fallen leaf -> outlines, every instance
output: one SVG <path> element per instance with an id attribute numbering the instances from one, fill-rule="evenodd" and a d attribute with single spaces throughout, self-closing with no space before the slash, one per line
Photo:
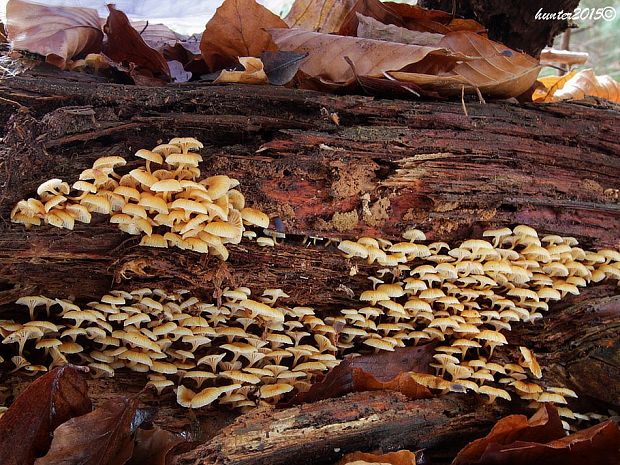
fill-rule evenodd
<path id="1" fill-rule="evenodd" d="M 612 77 L 608 75 L 596 76 L 592 69 L 585 69 L 578 72 L 564 82 L 564 85 L 553 92 L 553 101 L 570 100 L 581 100 L 588 96 L 596 97 L 606 99 L 612 102 L 620 103 L 620 83 Z"/>
<path id="2" fill-rule="evenodd" d="M 535 89 L 532 96 L 532 101 L 539 102 L 553 102 L 553 94 L 564 86 L 568 80 L 572 78 L 576 74 L 577 70 L 574 70 L 562 76 L 548 76 L 539 78 L 537 84 L 539 84 L 538 88 Z"/>
<path id="3" fill-rule="evenodd" d="M 174 46 L 182 38 L 180 36 L 167 26 L 163 24 L 155 24 L 145 20 L 139 21 L 130 21 L 131 26 L 137 31 L 144 42 L 150 47 L 160 52 L 165 45 Z"/>
<path id="4" fill-rule="evenodd" d="M 340 30 L 344 20 L 358 0 L 296 0 L 284 20 L 292 28 L 299 28 L 310 31 L 326 33 L 334 33 Z"/>
<path id="5" fill-rule="evenodd" d="M 138 429 L 136 433 L 135 444 L 132 457 L 127 463 L 127 465 L 166 465 L 168 457 L 176 446 L 186 441 L 181 437 L 171 432 L 158 428 L 148 430 Z"/>
<path id="6" fill-rule="evenodd" d="M 438 34 L 426 32 L 414 31 L 401 27 L 390 24 L 385 24 L 373 18 L 362 15 L 357 13 L 358 20 L 357 37 L 394 42 L 406 44 L 428 46 L 438 46 L 440 42 L 443 38 L 443 34 Z"/>
<path id="7" fill-rule="evenodd" d="M 348 393 L 357 391 L 390 389 L 399 391 L 413 399 L 426 398 L 432 397 L 430 390 L 416 383 L 411 378 L 408 372 L 428 373 L 434 352 L 435 344 L 427 344 L 419 346 L 397 349 L 393 352 L 387 352 L 356 357 L 346 359 L 330 371 L 323 380 L 312 385 L 307 392 L 298 394 L 291 400 L 290 404 L 310 402 L 328 398 L 341 396 Z"/>
<path id="8" fill-rule="evenodd" d="M 359 76 L 382 77 L 384 72 L 400 70 L 422 60 L 428 56 L 444 56 L 456 63 L 457 57 L 444 48 L 410 45 L 344 36 L 339 36 L 305 31 L 298 29 L 268 29 L 280 50 L 301 53 L 308 53 L 308 57 L 299 69 L 311 77 L 320 78 L 325 81 L 344 85 L 353 82 L 355 75 L 344 57 L 348 57 L 355 66 Z"/>
<path id="9" fill-rule="evenodd" d="M 269 82 L 268 78 L 264 70 L 263 64 L 260 58 L 248 57 L 240 57 L 239 61 L 245 70 L 239 71 L 235 71 L 223 70 L 215 80 L 214 83 L 231 83 L 254 84 L 268 84 Z"/>
<path id="10" fill-rule="evenodd" d="M 61 424 L 74 417 L 86 414 L 92 410 L 91 402 L 87 395 L 88 386 L 80 373 L 81 369 L 70 365 L 64 365 L 49 372 L 36 380 L 27 387 L 0 419 L 0 464 L 5 465 L 31 465 L 37 457 L 46 453 L 50 445 L 52 432 Z"/>
<path id="11" fill-rule="evenodd" d="M 286 52 L 280 51 L 274 52 L 268 51 L 262 53 L 260 57 L 263 63 L 270 84 L 279 86 L 284 85 L 291 81 L 297 73 L 302 63 L 308 55 L 294 52 Z"/>
<path id="12" fill-rule="evenodd" d="M 9 0 L 6 5 L 7 27 L 7 34 L 13 49 L 18 50 L 24 50 L 42 55 L 46 58 L 46 62 L 64 70 L 68 61 L 76 57 L 90 53 L 98 53 L 101 49 L 103 36 L 98 15 L 96 9 L 59 6 L 47 6 L 22 0 Z"/>
<path id="13" fill-rule="evenodd" d="M 131 457 L 134 449 L 133 434 L 138 426 L 134 419 L 139 398 L 137 397 L 112 399 L 90 413 L 79 417 L 73 418 L 59 426 L 55 431 L 49 452 L 43 457 L 36 460 L 34 465 L 124 465 Z"/>
<path id="14" fill-rule="evenodd" d="M 483 33 L 487 31 L 481 24 L 471 19 L 455 18 L 450 13 L 439 10 L 426 9 L 418 6 L 404 3 L 386 2 L 384 6 L 390 9 L 402 19 L 403 26 L 411 30 L 426 32 L 445 34 L 450 32 L 463 31 L 472 31 L 478 33 Z"/>
<path id="15" fill-rule="evenodd" d="M 225 0 L 207 24 L 200 43 L 200 48 L 204 60 L 211 71 L 215 71 L 236 66 L 239 57 L 257 57 L 264 51 L 273 51 L 277 49 L 270 35 L 263 29 L 270 28 L 287 28 L 286 24 L 281 18 L 274 14 L 254 0 Z"/>
<path id="16" fill-rule="evenodd" d="M 168 66 L 173 82 L 186 82 L 190 80 L 192 76 L 192 72 L 185 71 L 183 64 L 180 61 L 173 60 L 168 61 Z"/>
<path id="17" fill-rule="evenodd" d="M 404 26 L 405 24 L 400 15 L 391 8 L 379 0 L 358 0 L 346 16 L 338 33 L 347 36 L 356 36 L 358 29 L 358 14 L 368 17 L 371 17 L 384 24 L 390 24 L 398 26 Z"/>
<path id="18" fill-rule="evenodd" d="M 469 444 L 462 449 L 452 463 L 452 465 L 463 465 L 473 463 L 480 463 L 479 460 L 491 445 L 500 446 L 509 445 L 517 441 L 547 443 L 564 437 L 564 433 L 560 418 L 556 408 L 546 403 L 529 420 L 523 415 L 511 415 L 501 419 L 497 422 L 488 435 Z"/>
<path id="19" fill-rule="evenodd" d="M 347 454 L 335 465 L 345 465 L 357 463 L 374 463 L 394 465 L 416 465 L 416 456 L 413 452 L 406 450 L 401 450 L 401 451 L 379 454 L 356 452 Z"/>
<path id="20" fill-rule="evenodd" d="M 498 465 L 502 464 L 517 465 L 543 464 L 548 465 L 581 465 L 585 464 L 608 465 L 618 465 L 620 455 L 620 430 L 617 424 L 612 421 L 607 421 L 564 437 L 545 443 L 539 438 L 533 437 L 528 441 L 520 440 L 507 444 L 489 443 L 479 459 L 472 461 L 462 461 L 453 463 L 488 465 Z"/>
<path id="21" fill-rule="evenodd" d="M 104 27 L 107 38 L 103 51 L 109 58 L 129 68 L 135 73 L 166 82 L 170 80 L 170 75 L 167 63 L 162 54 L 147 45 L 138 32 L 131 25 L 126 15 L 121 11 L 115 9 L 114 5 L 108 5 L 109 15 Z"/>
<path id="22" fill-rule="evenodd" d="M 540 69 L 538 61 L 526 54 L 517 52 L 470 31 L 447 33 L 439 44 L 442 47 L 469 57 L 480 57 L 475 59 L 465 60 L 459 63 L 450 72 L 438 76 L 431 74 L 426 69 L 425 73 L 390 72 L 391 76 L 401 81 L 417 83 L 420 87 L 446 95 L 459 95 L 463 87 L 470 93 L 478 89 L 485 95 L 498 98 L 508 98 L 520 95 L 529 89 L 535 82 Z"/>

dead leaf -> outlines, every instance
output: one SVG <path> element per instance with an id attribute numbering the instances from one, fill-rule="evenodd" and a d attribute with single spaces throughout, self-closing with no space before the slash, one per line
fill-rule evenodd
<path id="1" fill-rule="evenodd" d="M 538 86 L 534 91 L 532 95 L 532 101 L 545 103 L 549 102 L 553 102 L 553 94 L 564 86 L 566 82 L 574 76 L 578 71 L 574 70 L 562 76 L 548 76 L 539 78 L 537 82 Z"/>
<path id="2" fill-rule="evenodd" d="M 529 420 L 523 415 L 511 415 L 501 419 L 497 422 L 488 435 L 469 444 L 462 449 L 452 463 L 452 465 L 463 465 L 478 462 L 490 445 L 506 446 L 519 441 L 544 443 L 565 437 L 560 418 L 556 408 L 546 403 Z"/>
<path id="3" fill-rule="evenodd" d="M 34 465 L 123 465 L 131 458 L 134 446 L 132 434 L 139 425 L 134 420 L 134 416 L 138 403 L 138 396 L 130 398 L 111 399 L 90 413 L 79 417 L 73 418 L 59 426 L 55 431 L 49 452 L 43 457 L 36 460 Z"/>
<path id="4" fill-rule="evenodd" d="M 401 450 L 401 451 L 379 454 L 356 452 L 347 454 L 335 465 L 352 465 L 355 463 L 374 463 L 394 465 L 416 465 L 416 456 L 413 452 L 406 450 Z"/>
<path id="5" fill-rule="evenodd" d="M 353 82 L 355 76 L 350 66 L 345 59 L 346 56 L 353 62 L 360 76 L 382 77 L 384 72 L 400 70 L 422 60 L 429 55 L 434 56 L 444 56 L 456 63 L 457 58 L 444 48 L 400 44 L 375 40 L 325 34 L 305 31 L 298 29 L 268 29 L 280 50 L 301 53 L 308 53 L 308 57 L 299 68 L 309 76 L 330 82 L 343 85 Z"/>
<path id="6" fill-rule="evenodd" d="M 121 11 L 115 9 L 114 5 L 108 5 L 109 15 L 104 28 L 107 38 L 103 52 L 113 60 L 131 69 L 134 74 L 166 82 L 170 80 L 170 75 L 167 63 L 162 54 L 148 46 L 137 31 L 132 27 L 126 15 Z"/>
<path id="7" fill-rule="evenodd" d="M 471 19 L 455 18 L 449 13 L 439 10 L 426 9 L 418 6 L 404 3 L 386 2 L 384 6 L 390 9 L 402 19 L 402 26 L 415 31 L 427 32 L 445 34 L 450 32 L 463 31 L 472 31 L 478 33 L 485 33 L 486 29 L 479 23 Z"/>
<path id="8" fill-rule="evenodd" d="M 286 52 L 280 51 L 274 52 L 268 51 L 261 54 L 261 59 L 264 65 L 270 84 L 279 86 L 284 85 L 291 81 L 297 73 L 302 63 L 308 55 L 294 52 Z"/>
<path id="9" fill-rule="evenodd" d="M 183 64 L 180 61 L 173 60 L 168 61 L 168 66 L 173 82 L 186 82 L 190 80 L 192 76 L 192 72 L 185 71 Z"/>
<path id="10" fill-rule="evenodd" d="M 287 28 L 286 24 L 281 18 L 274 14 L 254 0 L 225 0 L 207 24 L 200 43 L 200 48 L 204 60 L 211 71 L 215 71 L 236 66 L 239 57 L 257 57 L 264 51 L 273 51 L 277 49 L 269 33 L 264 30 L 270 28 Z"/>
<path id="11" fill-rule="evenodd" d="M 356 36 L 358 29 L 358 14 L 372 18 L 384 24 L 390 24 L 398 26 L 404 26 L 405 24 L 400 15 L 391 8 L 379 0 L 358 0 L 346 16 L 338 33 L 347 36 Z"/>
<path id="12" fill-rule="evenodd" d="M 167 460 L 173 449 L 186 440 L 181 437 L 171 432 L 158 428 L 147 430 L 139 428 L 136 433 L 135 444 L 133 455 L 126 465 L 167 465 Z"/>
<path id="13" fill-rule="evenodd" d="M 358 0 L 296 0 L 284 20 L 292 28 L 299 28 L 313 32 L 332 33 L 339 31 L 345 18 Z"/>
<path id="14" fill-rule="evenodd" d="M 357 37 L 394 42 L 406 44 L 428 46 L 438 46 L 440 42 L 443 38 L 443 34 L 438 34 L 426 32 L 414 31 L 401 27 L 390 24 L 385 24 L 373 18 L 362 15 L 357 13 L 358 20 Z"/>
<path id="15" fill-rule="evenodd" d="M 461 451 L 458 455 L 453 464 L 500 465 L 500 464 L 521 465 L 543 464 L 548 465 L 581 465 L 585 464 L 608 465 L 617 465 L 620 455 L 620 430 L 617 424 L 609 420 L 602 423 L 561 438 L 545 443 L 542 438 L 532 437 L 528 440 L 519 440 L 505 444 L 493 442 L 489 443 L 478 459 L 473 460 L 459 459 Z"/>
<path id="16" fill-rule="evenodd" d="M 428 344 L 415 347 L 401 348 L 391 352 L 366 355 L 346 359 L 330 371 L 323 380 L 312 385 L 309 391 L 297 395 L 291 400 L 291 404 L 306 402 L 312 402 L 323 399 L 341 396 L 347 393 L 366 390 L 381 390 L 386 389 L 397 390 L 413 399 L 426 398 L 432 397 L 431 392 L 426 388 L 414 382 L 408 374 L 410 372 L 428 373 L 434 350 L 435 344 Z"/>
<path id="17" fill-rule="evenodd" d="M 620 84 L 612 77 L 608 75 L 596 76 L 592 69 L 585 69 L 580 71 L 565 81 L 563 86 L 558 88 L 552 93 L 553 101 L 570 100 L 581 100 L 588 96 L 602 98 L 616 103 L 620 103 Z"/>
<path id="18" fill-rule="evenodd" d="M 260 58 L 248 57 L 240 57 L 239 61 L 245 70 L 239 71 L 233 71 L 225 70 L 221 71 L 220 75 L 215 79 L 214 83 L 231 83 L 254 84 L 269 84 L 268 78 L 264 70 L 263 64 Z"/>
<path id="19" fill-rule="evenodd" d="M 526 54 L 517 52 L 470 31 L 446 33 L 439 46 L 469 57 L 480 57 L 476 59 L 466 60 L 456 65 L 448 74 L 436 76 L 425 70 L 426 74 L 401 72 L 390 72 L 391 76 L 401 81 L 412 82 L 427 90 L 435 91 L 443 95 L 459 95 L 464 85 L 466 91 L 472 93 L 477 88 L 485 95 L 498 98 L 508 98 L 517 96 L 528 90 L 535 82 L 540 69 L 538 61 Z"/>
<path id="20" fill-rule="evenodd" d="M 99 18 L 96 9 L 59 6 L 47 6 L 22 0 L 9 0 L 6 6 L 7 24 L 7 33 L 13 49 L 24 50 L 42 55 L 46 58 L 46 62 L 65 70 L 67 61 L 79 56 L 89 53 L 98 53 L 101 49 L 103 35 L 100 26 Z"/>
<path id="21" fill-rule="evenodd" d="M 156 24 L 143 20 L 141 21 L 130 21 L 131 26 L 137 31 L 144 42 L 150 47 L 160 52 L 165 45 L 174 46 L 182 37 L 167 26 L 163 24 Z"/>
<path id="22" fill-rule="evenodd" d="M 82 368 L 69 365 L 64 365 L 53 370 L 36 380 L 22 392 L 13 403 L 6 413 L 0 418 L 0 464 L 5 465 L 31 465 L 37 457 L 46 453 L 50 445 L 52 432 L 61 424 L 74 417 L 86 414 L 91 411 L 92 406 L 87 394 L 88 387 L 80 372 Z"/>

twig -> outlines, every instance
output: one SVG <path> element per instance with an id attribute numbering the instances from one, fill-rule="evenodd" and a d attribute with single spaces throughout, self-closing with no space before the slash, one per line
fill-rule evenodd
<path id="1" fill-rule="evenodd" d="M 465 103 L 464 98 L 465 86 L 463 85 L 462 84 L 461 101 L 462 106 L 465 116 L 468 117 L 469 117 L 467 109 Z"/>
<path id="2" fill-rule="evenodd" d="M 18 102 L 2 97 L 0 97 L 0 101 L 3 102 L 10 104 L 17 107 L 21 110 L 26 110 L 29 108 L 22 105 Z"/>

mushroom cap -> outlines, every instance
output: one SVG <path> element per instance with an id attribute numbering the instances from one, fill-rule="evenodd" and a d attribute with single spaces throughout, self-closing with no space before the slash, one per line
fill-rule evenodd
<path id="1" fill-rule="evenodd" d="M 150 186 L 150 190 L 154 192 L 162 192 L 166 193 L 171 192 L 175 193 L 176 192 L 180 192 L 184 190 L 179 181 L 175 179 L 167 179 L 161 180 L 156 182 Z"/>
<path id="2" fill-rule="evenodd" d="M 492 399 L 499 397 L 506 400 L 510 401 L 511 397 L 508 392 L 502 389 L 492 387 L 487 385 L 482 385 L 484 386 L 480 386 L 478 392 L 481 394 L 486 394 Z"/>
<path id="3" fill-rule="evenodd" d="M 119 156 L 104 156 L 106 157 L 101 157 L 96 160 L 95 161 L 92 166 L 93 169 L 109 168 L 113 168 L 116 166 L 122 166 L 126 165 L 126 161 L 123 157 Z"/>
<path id="4" fill-rule="evenodd" d="M 345 253 L 347 257 L 352 258 L 350 257 L 368 258 L 368 251 L 367 247 L 359 243 L 348 240 L 344 240 L 339 243 L 337 248 L 341 251 Z"/>
<path id="5" fill-rule="evenodd" d="M 269 216 L 263 212 L 259 210 L 253 208 L 245 207 L 240 212 L 241 216 L 244 222 L 250 225 L 257 226 L 263 228 L 269 228 Z"/>
<path id="6" fill-rule="evenodd" d="M 271 384 L 262 386 L 259 391 L 260 393 L 260 397 L 264 399 L 271 398 L 285 394 L 293 390 L 295 388 L 288 384 L 280 383 L 275 384 Z"/>
<path id="7" fill-rule="evenodd" d="M 57 189 L 58 189 L 62 186 L 63 182 L 62 180 L 57 178 L 53 178 L 46 181 L 39 185 L 37 189 L 37 195 L 41 196 L 46 193 L 55 193 Z"/>
<path id="8" fill-rule="evenodd" d="M 247 309 L 251 311 L 253 315 L 257 315 L 270 320 L 279 321 L 284 321 L 284 313 L 280 310 L 273 308 L 266 304 L 261 302 L 255 301 L 251 299 L 246 299 L 239 303 L 240 306 Z"/>
<path id="9" fill-rule="evenodd" d="M 224 390 L 220 387 L 210 387 L 205 389 L 194 395 L 191 400 L 190 407 L 193 408 L 199 408 L 204 407 L 211 404 L 217 400 L 223 393 L 224 395 Z"/>
<path id="10" fill-rule="evenodd" d="M 157 164 L 162 164 L 163 162 L 163 158 L 161 154 L 156 152 L 151 151 L 146 149 L 139 149 L 135 154 L 136 157 L 144 159 Z"/>
<path id="11" fill-rule="evenodd" d="M 375 338 L 370 338 L 363 341 L 363 344 L 367 345 L 374 348 L 381 350 L 389 351 L 393 351 L 395 350 L 393 344 L 383 339 Z"/>
<path id="12" fill-rule="evenodd" d="M 168 165 L 184 167 L 197 167 L 202 160 L 202 158 L 199 154 L 195 153 L 174 153 L 167 156 L 165 161 Z"/>

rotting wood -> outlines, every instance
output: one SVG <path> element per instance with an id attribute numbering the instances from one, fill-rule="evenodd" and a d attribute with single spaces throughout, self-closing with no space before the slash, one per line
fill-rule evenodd
<path id="1" fill-rule="evenodd" d="M 297 305 L 312 305 L 325 314 L 351 304 L 367 283 L 367 264 L 343 259 L 332 246 L 307 247 L 303 241 L 305 235 L 349 238 L 370 235 L 395 239 L 409 226 L 421 227 L 432 240 L 454 241 L 479 236 L 486 227 L 527 223 L 542 232 L 576 236 L 585 247 L 619 246 L 620 212 L 620 142 L 616 136 L 620 115 L 616 106 L 593 103 L 532 105 L 466 103 L 470 117 L 464 116 L 460 103 L 377 100 L 359 96 L 337 96 L 269 87 L 183 85 L 158 89 L 65 81 L 56 76 L 25 75 L 0 83 L 0 96 L 23 104 L 29 111 L 21 111 L 12 105 L 0 105 L 0 118 L 6 123 L 0 166 L 0 316 L 15 315 L 14 300 L 21 295 L 41 293 L 56 297 L 75 296 L 83 302 L 100 296 L 111 288 L 182 287 L 209 298 L 217 287 L 243 284 L 252 288 L 283 287 Z M 9 223 L 9 211 L 17 200 L 32 195 L 39 183 L 54 176 L 73 181 L 78 173 L 103 154 L 120 154 L 131 160 L 131 153 L 178 135 L 192 135 L 205 142 L 203 174 L 228 174 L 239 179 L 248 202 L 283 220 L 289 239 L 275 248 L 260 248 L 246 241 L 233 248 L 227 264 L 186 251 L 146 249 L 95 214 L 95 222 L 69 231 L 46 227 L 28 229 Z M 539 353 L 551 380 L 577 390 L 584 409 L 618 408 L 618 391 L 610 388 L 620 373 L 618 337 L 619 288 L 607 284 L 594 286 L 578 297 L 552 307 L 548 317 L 534 325 L 517 325 L 508 338 L 513 349 L 525 342 Z M 239 425 L 246 421 L 269 430 L 278 426 L 259 412 L 244 416 L 186 460 L 208 457 L 228 463 L 265 463 L 325 452 L 320 433 L 329 429 L 331 417 L 316 412 L 346 412 L 353 402 L 410 402 L 384 393 L 357 395 L 277 412 L 277 419 L 303 410 L 316 413 L 317 440 L 306 448 L 275 441 L 262 455 L 256 452 L 244 457 L 242 448 L 230 449 L 232 441 L 244 440 Z M 441 462 L 452 433 L 469 437 L 483 432 L 504 409 L 479 409 L 485 414 L 445 417 L 438 430 L 424 430 L 437 439 L 410 436 L 399 443 L 373 443 L 373 447 L 430 446 Z M 90 389 L 97 403 L 115 395 L 139 391 L 146 380 L 142 374 L 121 374 L 113 380 L 92 380 Z M 177 431 L 192 423 L 191 414 L 175 406 L 173 393 L 158 400 L 147 394 L 144 402 L 159 409 L 157 422 Z M 229 413 L 199 412 L 198 417 L 208 438 L 235 417 Z M 350 436 L 352 445 L 369 443 L 375 430 L 360 429 Z M 18 392 L 30 378 L 13 376 L 2 381 Z M 339 114 L 340 127 L 321 115 L 322 107 Z M 358 266 L 358 275 L 350 276 L 351 266 Z M 428 403 L 454 402 L 452 397 Z"/>

